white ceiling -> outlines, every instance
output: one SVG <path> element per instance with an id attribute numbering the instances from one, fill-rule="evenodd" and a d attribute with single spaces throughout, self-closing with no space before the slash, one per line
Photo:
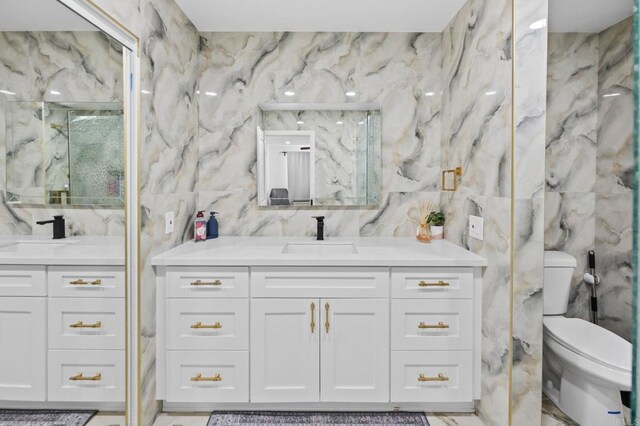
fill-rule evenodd
<path id="1" fill-rule="evenodd" d="M 0 0 L 0 31 L 95 31 L 98 29 L 63 5 L 56 0 Z"/>
<path id="2" fill-rule="evenodd" d="M 465 2 L 465 0 L 176 0 L 186 14 L 201 32 L 218 31 L 244 31 L 248 32 L 293 31 L 328 32 L 441 32 Z"/>
<path id="3" fill-rule="evenodd" d="M 633 0 L 549 0 L 549 32 L 582 32 L 589 33 L 602 31 L 630 16 L 633 14 Z"/>

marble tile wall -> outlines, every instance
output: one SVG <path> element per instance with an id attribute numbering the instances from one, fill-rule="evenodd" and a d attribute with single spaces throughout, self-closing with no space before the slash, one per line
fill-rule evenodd
<path id="1" fill-rule="evenodd" d="M 514 0 L 513 53 L 514 68 L 513 125 L 513 197 L 512 201 L 513 217 L 512 291 L 511 404 L 510 424 L 540 424 L 542 408 L 542 347 L 543 279 L 545 168 L 545 143 L 547 80 L 547 30 L 548 0 Z"/>
<path id="2" fill-rule="evenodd" d="M 320 211 L 304 209 L 275 211 L 256 207 L 256 130 L 258 103 L 270 101 L 291 102 L 378 102 L 382 108 L 382 192 L 380 209 L 324 209 L 320 212 L 327 216 L 325 228 L 329 235 L 386 235 L 409 236 L 415 233 L 414 205 L 422 199 L 439 200 L 440 140 L 441 34 L 413 33 L 202 33 L 201 38 L 199 84 L 199 129 L 198 208 L 220 211 L 220 234 L 225 235 L 314 235 L 315 223 L 310 217 Z M 350 99 L 344 95 L 348 91 L 356 91 L 356 96 Z M 283 95 L 288 90 L 295 92 L 294 98 Z"/>
<path id="3" fill-rule="evenodd" d="M 548 102 L 546 156 L 545 249 L 565 251 L 576 257 L 578 264 L 573 279 L 568 312 L 569 316 L 589 319 L 590 288 L 583 283 L 582 276 L 587 269 L 587 250 L 596 250 L 598 272 L 603 282 L 599 289 L 599 317 L 602 325 L 627 339 L 631 337 L 632 211 L 632 176 L 633 164 L 632 143 L 633 121 L 632 77 L 633 61 L 633 23 L 629 18 L 598 34 L 551 33 L 549 39 Z"/>
<path id="4" fill-rule="evenodd" d="M 443 192 L 441 199 L 446 218 L 445 238 L 487 258 L 489 262 L 483 277 L 482 397 L 477 412 L 485 424 L 498 425 L 508 424 L 510 407 L 510 313 L 509 309 L 511 296 L 510 278 L 511 228 L 511 108 L 512 88 L 511 53 L 512 17 L 511 0 L 468 0 L 443 33 L 442 134 L 442 169 L 451 169 L 461 165 L 463 171 L 458 192 Z M 484 217 L 484 241 L 468 238 L 468 215 Z"/>
<path id="5" fill-rule="evenodd" d="M 107 233 L 111 235 L 124 235 L 124 215 L 122 209 L 83 208 L 67 207 L 59 209 L 25 205 L 8 204 L 6 193 L 7 173 L 11 174 L 10 179 L 20 183 L 21 187 L 35 189 L 41 194 L 44 183 L 45 172 L 42 166 L 41 133 L 33 130 L 41 127 L 24 127 L 16 135 L 6 135 L 6 111 L 10 102 L 31 101 L 50 101 L 102 102 L 121 101 L 122 93 L 121 51 L 118 45 L 101 33 L 97 32 L 0 32 L 0 89 L 11 93 L 0 93 L 0 171 L 0 189 L 2 201 L 0 208 L 0 233 L 7 235 L 18 234 L 47 234 L 52 231 L 47 227 L 34 226 L 36 221 L 48 218 L 53 210 L 66 215 L 69 235 L 82 235 Z M 20 162 L 20 167 L 7 167 L 6 157 L 7 153 L 17 156 L 19 152 L 30 152 L 29 160 Z M 50 93 L 55 90 L 59 95 Z"/>

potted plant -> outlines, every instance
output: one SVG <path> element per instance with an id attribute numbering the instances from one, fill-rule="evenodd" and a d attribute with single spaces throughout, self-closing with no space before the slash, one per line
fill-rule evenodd
<path id="1" fill-rule="evenodd" d="M 430 226 L 431 234 L 432 239 L 444 239 L 444 231 L 445 217 L 442 212 L 431 212 L 427 218 L 427 222 Z"/>

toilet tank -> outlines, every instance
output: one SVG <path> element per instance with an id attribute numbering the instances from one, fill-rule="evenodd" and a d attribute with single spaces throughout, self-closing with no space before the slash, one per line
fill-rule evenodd
<path id="1" fill-rule="evenodd" d="M 544 256 L 544 281 L 543 286 L 544 315 L 561 315 L 566 314 L 573 273 L 577 265 L 576 259 L 572 255 L 557 251 L 545 251 Z"/>

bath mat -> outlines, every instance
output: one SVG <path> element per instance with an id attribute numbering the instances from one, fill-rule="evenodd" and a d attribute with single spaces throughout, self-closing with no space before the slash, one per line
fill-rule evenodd
<path id="1" fill-rule="evenodd" d="M 84 426 L 98 412 L 93 410 L 16 410 L 0 409 L 0 426 Z"/>
<path id="2" fill-rule="evenodd" d="M 425 413 L 413 412 L 293 412 L 271 411 L 263 411 L 261 412 L 213 412 L 206 426 L 254 425 L 382 425 L 414 425 L 429 426 Z"/>

